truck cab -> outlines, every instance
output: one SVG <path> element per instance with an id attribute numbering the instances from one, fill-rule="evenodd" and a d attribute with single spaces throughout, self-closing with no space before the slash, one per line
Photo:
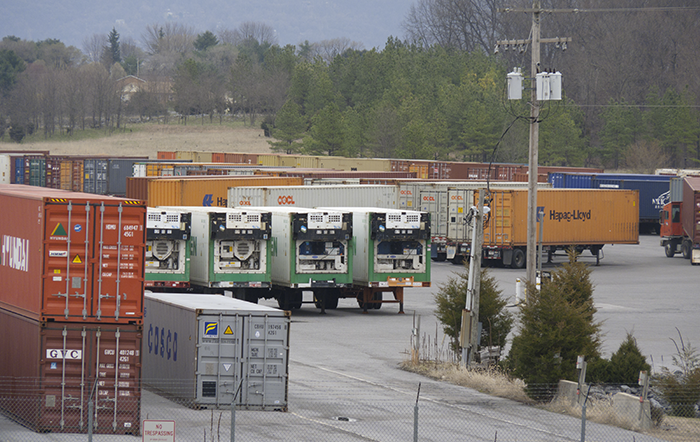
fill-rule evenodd
<path id="1" fill-rule="evenodd" d="M 660 212 L 660 245 L 665 248 L 666 257 L 672 257 L 677 253 L 681 252 L 686 256 L 686 250 L 683 248 L 690 246 L 686 244 L 684 232 L 681 219 L 682 202 L 672 202 L 665 205 Z M 689 257 L 690 252 L 688 249 L 687 253 Z"/>

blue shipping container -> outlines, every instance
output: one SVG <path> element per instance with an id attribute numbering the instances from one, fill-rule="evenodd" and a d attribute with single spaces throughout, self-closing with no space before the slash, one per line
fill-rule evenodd
<path id="1" fill-rule="evenodd" d="M 640 223 L 658 223 L 659 217 L 659 212 L 665 204 L 669 202 L 670 176 L 666 176 L 664 180 L 653 179 L 649 180 L 629 179 L 612 179 L 594 178 L 592 187 L 604 189 L 612 189 L 639 190 L 639 207 Z"/>
<path id="2" fill-rule="evenodd" d="M 555 173 L 550 173 L 548 181 L 551 183 L 553 188 L 569 188 L 588 189 L 592 188 L 591 180 L 594 174 L 558 172 L 557 172 Z"/>

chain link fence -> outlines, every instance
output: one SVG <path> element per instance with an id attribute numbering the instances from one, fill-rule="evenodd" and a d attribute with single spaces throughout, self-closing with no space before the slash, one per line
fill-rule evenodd
<path id="1" fill-rule="evenodd" d="M 358 389 L 355 381 L 349 380 L 347 388 L 339 387 L 337 381 L 289 381 L 288 405 L 262 411 L 241 403 L 233 410 L 229 404 L 203 404 L 196 398 L 187 399 L 161 394 L 156 381 L 149 381 L 149 388 L 140 388 L 140 398 L 118 398 L 86 391 L 84 400 L 25 389 L 9 391 L 7 379 L 0 384 L 0 442 L 89 441 L 103 442 L 140 441 L 171 441 L 168 424 L 174 427 L 174 440 L 200 442 L 241 441 L 444 441 L 448 440 L 514 442 L 571 441 L 639 442 L 654 441 L 697 442 L 700 438 L 700 422 L 696 402 L 689 408 L 651 398 L 643 408 L 634 391 L 621 391 L 619 386 L 596 387 L 588 392 L 588 400 L 582 402 L 574 390 L 574 398 L 555 385 L 528 386 L 532 391 L 550 399 L 546 404 L 529 405 L 467 390 L 455 395 L 455 387 L 427 379 L 421 393 L 419 385 L 407 385 L 405 389 L 370 384 Z M 640 415 L 650 423 L 648 427 L 639 427 Z M 190 385 L 181 385 L 183 393 L 192 393 Z"/>

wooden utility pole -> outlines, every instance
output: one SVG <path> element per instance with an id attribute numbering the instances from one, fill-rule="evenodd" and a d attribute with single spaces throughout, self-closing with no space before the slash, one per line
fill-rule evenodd
<path id="1" fill-rule="evenodd" d="M 530 107 L 530 128 L 528 166 L 528 205 L 527 228 L 526 280 L 535 285 L 536 266 L 537 224 L 537 198 L 538 164 L 539 123 L 540 105 L 537 98 L 536 77 L 540 70 L 540 43 L 555 43 L 562 44 L 562 49 L 566 48 L 566 43 L 571 41 L 571 38 L 548 38 L 542 39 L 540 35 L 541 21 L 541 14 L 546 11 L 542 9 L 540 0 L 535 0 L 531 10 L 502 9 L 498 12 L 527 12 L 532 13 L 532 40 L 506 40 L 497 42 L 497 47 L 501 45 L 523 46 L 531 43 L 531 79 L 532 83 Z M 550 9 L 546 12 L 555 12 Z"/>

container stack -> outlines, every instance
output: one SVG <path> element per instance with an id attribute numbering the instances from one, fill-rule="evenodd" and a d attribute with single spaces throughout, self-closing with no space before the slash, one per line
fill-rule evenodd
<path id="1" fill-rule="evenodd" d="M 0 407 L 3 413 L 37 432 L 86 433 L 90 417 L 95 433 L 120 434 L 139 434 L 140 418 L 140 392 L 146 210 L 144 202 L 113 197 L 23 185 L 0 185 L 0 239 L 2 243 L 0 267 L 0 334 L 0 352 L 7 363 L 0 364 Z"/>

